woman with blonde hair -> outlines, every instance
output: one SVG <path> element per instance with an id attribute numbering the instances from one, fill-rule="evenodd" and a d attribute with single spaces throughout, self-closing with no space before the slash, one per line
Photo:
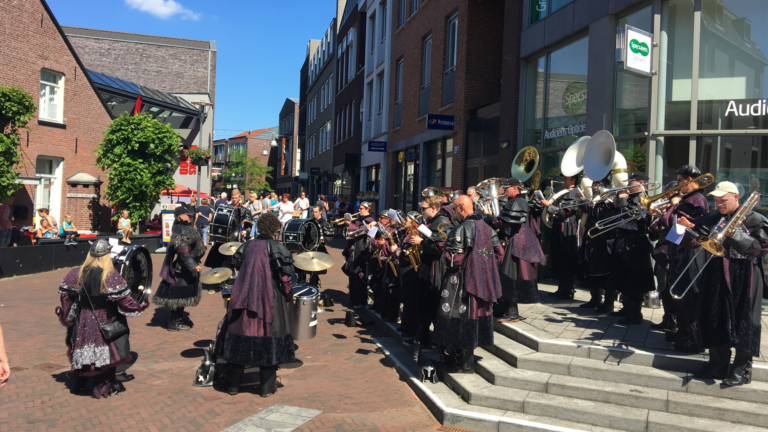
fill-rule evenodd
<path id="1" fill-rule="evenodd" d="M 116 379 L 116 367 L 131 360 L 128 327 L 126 317 L 139 316 L 148 305 L 148 298 L 144 298 L 139 305 L 130 295 L 130 289 L 125 281 L 113 266 L 110 253 L 112 247 L 104 240 L 98 240 L 92 244 L 83 266 L 70 271 L 63 280 L 59 288 L 61 307 L 57 307 L 56 312 L 62 325 L 67 327 L 66 343 L 68 348 L 67 354 L 72 366 L 70 376 L 74 378 L 73 392 L 81 391 L 87 383 L 89 378 L 93 378 L 92 397 L 99 398 L 115 395 L 125 388 Z"/>

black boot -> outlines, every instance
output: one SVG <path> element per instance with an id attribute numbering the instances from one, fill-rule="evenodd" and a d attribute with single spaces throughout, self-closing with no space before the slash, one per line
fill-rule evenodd
<path id="1" fill-rule="evenodd" d="M 169 324 L 167 330 L 170 331 L 187 331 L 191 329 L 188 325 L 184 324 L 183 319 L 181 315 L 178 311 L 172 310 L 169 320 Z"/>
<path id="2" fill-rule="evenodd" d="M 498 319 L 499 322 L 506 323 L 511 323 L 520 321 L 526 319 L 519 315 L 518 303 L 511 303 L 510 307 L 508 307 L 505 311 Z"/>
<path id="3" fill-rule="evenodd" d="M 709 351 L 709 360 L 703 372 L 702 373 L 694 374 L 695 377 L 705 379 L 725 379 L 728 375 L 729 363 L 730 365 L 731 352 L 730 348 L 711 348 Z"/>
<path id="4" fill-rule="evenodd" d="M 579 307 L 584 308 L 600 308 L 603 304 L 602 297 L 603 293 L 603 289 L 594 288 L 590 290 L 591 298 L 589 302 L 579 305 Z"/>
<path id="5" fill-rule="evenodd" d="M 475 363 L 474 350 L 461 350 L 461 373 L 468 374 L 475 374 Z"/>
<path id="6" fill-rule="evenodd" d="M 454 373 L 459 372 L 460 368 L 456 363 L 455 358 L 455 351 L 454 349 L 442 346 L 438 346 L 439 360 L 437 367 L 438 378 L 445 383 L 445 378 L 446 374 Z"/>
<path id="7" fill-rule="evenodd" d="M 240 382 L 244 371 L 244 365 L 232 364 L 227 364 L 227 391 L 230 395 L 234 395 L 238 394 Z"/>
<path id="8" fill-rule="evenodd" d="M 625 308 L 621 310 L 626 310 L 626 314 L 623 319 L 619 320 L 619 324 L 626 325 L 638 325 L 643 323 L 642 306 L 642 302 L 635 300 L 627 300 Z"/>
<path id="9" fill-rule="evenodd" d="M 725 386 L 739 386 L 749 384 L 751 383 L 752 375 L 752 357 L 748 354 L 737 351 L 734 359 L 734 363 L 727 379 L 723 380 L 722 385 Z"/>
<path id="10" fill-rule="evenodd" d="M 418 340 L 414 340 L 412 346 L 413 344 L 413 350 L 412 357 L 414 364 L 418 366 L 419 362 L 420 355 L 422 350 L 422 346 L 420 342 Z"/>
<path id="11" fill-rule="evenodd" d="M 262 397 L 267 397 L 273 395 L 277 390 L 276 382 L 277 374 L 276 376 L 277 366 L 271 366 L 269 367 L 260 367 L 259 374 L 260 383 L 259 394 Z"/>

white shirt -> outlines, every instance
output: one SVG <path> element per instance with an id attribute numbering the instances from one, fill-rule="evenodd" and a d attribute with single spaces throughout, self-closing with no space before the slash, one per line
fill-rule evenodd
<path id="1" fill-rule="evenodd" d="M 294 204 L 290 202 L 286 203 L 278 203 L 275 207 L 279 209 L 280 212 L 279 219 L 283 224 L 292 219 L 292 214 L 294 210 Z"/>
<path id="2" fill-rule="evenodd" d="M 296 205 L 303 211 L 308 210 L 309 206 L 309 200 L 306 198 L 298 198 L 295 202 Z"/>

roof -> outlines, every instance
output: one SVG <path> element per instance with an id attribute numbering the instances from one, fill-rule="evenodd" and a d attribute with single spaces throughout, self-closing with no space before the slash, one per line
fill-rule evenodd
<path id="1" fill-rule="evenodd" d="M 216 51 L 216 45 L 215 41 L 209 41 L 141 34 L 115 31 L 66 26 L 61 26 L 64 32 L 68 36 L 72 36 L 101 39 L 132 42 L 141 43 L 163 45 L 196 49 Z"/>
<path id="2" fill-rule="evenodd" d="M 287 98 L 297 104 L 301 103 L 300 102 L 300 100 L 295 98 Z"/>
<path id="3" fill-rule="evenodd" d="M 276 127 L 267 128 L 259 135 L 252 138 L 259 139 L 268 140 L 272 139 L 279 134 L 279 126 L 274 126 Z"/>
<path id="4" fill-rule="evenodd" d="M 272 138 L 271 131 L 279 128 L 277 126 L 275 127 L 263 128 L 258 130 L 246 131 L 229 138 L 229 139 L 242 138 L 244 137 L 256 139 L 271 139 Z M 261 138 L 259 136 L 264 136 Z"/>
<path id="5" fill-rule="evenodd" d="M 187 101 L 180 97 L 148 87 L 118 78 L 90 70 L 86 70 L 87 74 L 93 81 L 97 88 L 101 90 L 107 90 L 117 92 L 123 95 L 136 96 L 141 95 L 145 101 L 152 101 L 159 102 L 160 107 L 164 105 L 179 112 L 192 115 L 197 115 L 197 108 Z"/>

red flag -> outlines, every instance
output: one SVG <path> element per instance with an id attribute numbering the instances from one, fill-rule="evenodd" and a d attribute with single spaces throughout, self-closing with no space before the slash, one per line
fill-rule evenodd
<path id="1" fill-rule="evenodd" d="M 140 114 L 141 111 L 142 99 L 140 94 L 137 98 L 137 99 L 134 111 L 134 116 L 136 116 Z"/>

